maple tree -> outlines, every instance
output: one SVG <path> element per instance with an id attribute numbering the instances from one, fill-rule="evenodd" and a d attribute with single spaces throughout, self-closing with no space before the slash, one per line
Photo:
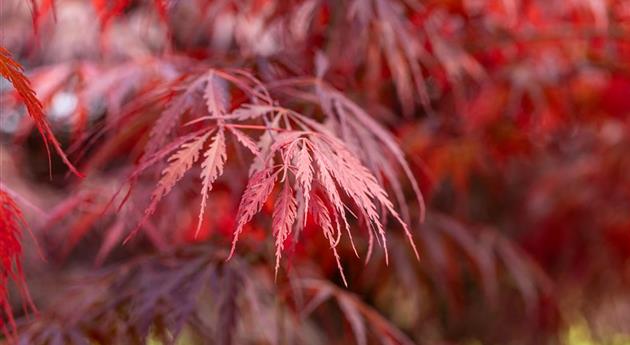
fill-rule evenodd
<path id="1" fill-rule="evenodd" d="M 624 0 L 343 0 L 150 1 L 124 0 L 5 0 L 0 7 L 0 72 L 6 83 L 1 84 L 0 279 L 0 329 L 8 344 L 375 344 L 525 344 L 622 343 L 630 338 L 630 310 L 616 307 L 630 303 L 630 174 L 630 5 Z M 577 331 L 588 334 L 575 341 Z"/>

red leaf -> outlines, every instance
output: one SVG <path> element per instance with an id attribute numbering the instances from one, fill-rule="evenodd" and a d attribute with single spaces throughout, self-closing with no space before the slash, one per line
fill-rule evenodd
<path id="1" fill-rule="evenodd" d="M 8 292 L 7 285 L 10 279 L 17 283 L 23 299 L 27 305 L 34 309 L 33 305 L 27 290 L 25 284 L 20 257 L 22 252 L 20 240 L 21 235 L 20 226 L 26 224 L 22 214 L 20 210 L 8 193 L 0 188 L 0 328 L 7 337 L 14 335 L 16 327 L 8 297 Z"/>
<path id="2" fill-rule="evenodd" d="M 66 165 L 76 176 L 84 177 L 74 166 L 69 160 L 62 149 L 60 144 L 54 135 L 47 121 L 43 111 L 41 102 L 38 100 L 34 91 L 31 87 L 30 83 L 26 76 L 23 74 L 21 65 L 14 61 L 10 56 L 9 51 L 0 46 L 0 74 L 12 83 L 18 94 L 24 103 L 30 116 L 34 121 L 44 141 L 48 154 L 50 167 L 50 151 L 49 144 L 51 144 L 57 153 Z"/>

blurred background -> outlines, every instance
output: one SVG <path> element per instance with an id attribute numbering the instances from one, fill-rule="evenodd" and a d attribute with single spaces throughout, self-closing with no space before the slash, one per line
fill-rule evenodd
<path id="1" fill-rule="evenodd" d="M 630 345 L 630 0 L 219 0 L 111 0 L 2 0 L 0 7 L 0 42 L 23 67 L 65 152 L 86 178 L 74 178 L 59 158 L 53 155 L 51 170 L 42 139 L 7 79 L 1 79 L 0 152 L 1 182 L 23 212 L 32 235 L 22 231 L 24 275 L 37 313 L 23 309 L 18 286 L 10 286 L 20 344 L 423 344 L 448 345 L 525 344 Z M 236 210 L 248 169 L 238 164 L 226 167 L 225 178 L 214 189 L 200 238 L 193 237 L 200 198 L 193 177 L 186 179 L 140 237 L 123 246 L 121 242 L 141 216 L 160 170 L 140 178 L 126 205 L 118 210 L 109 203 L 139 158 L 153 123 L 165 104 L 153 91 L 175 89 L 184 76 L 206 66 L 248 69 L 273 92 L 277 85 L 316 76 L 320 54 L 329 62 L 324 79 L 359 105 L 396 136 L 422 192 L 428 212 L 422 222 L 411 184 L 401 176 L 399 186 L 388 185 L 411 217 L 410 226 L 421 254 L 418 262 L 398 229 L 389 232 L 390 262 L 385 266 L 383 251 L 377 249 L 367 263 L 355 257 L 349 240 L 337 246 L 349 285 L 344 288 L 327 241 L 307 226 L 274 283 L 269 217 L 260 217 L 248 229 L 236 259 L 223 262 L 230 244 Z M 354 239 L 361 254 L 366 252 L 367 238 L 357 229 Z M 300 97 L 298 88 L 279 97 L 287 102 Z"/>

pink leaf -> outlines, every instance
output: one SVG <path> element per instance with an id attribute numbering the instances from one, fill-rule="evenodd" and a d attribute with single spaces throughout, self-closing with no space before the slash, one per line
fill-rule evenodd
<path id="1" fill-rule="evenodd" d="M 291 231 L 291 228 L 296 218 L 296 208 L 297 206 L 295 197 L 292 189 L 286 181 L 284 187 L 279 197 L 276 202 L 272 218 L 273 220 L 273 228 L 276 238 L 276 254 L 275 252 L 276 259 L 275 272 L 276 278 L 283 249 L 284 247 L 284 243 Z"/>
<path id="2" fill-rule="evenodd" d="M 209 148 L 204 154 L 205 160 L 201 163 L 202 171 L 201 176 L 203 183 L 201 192 L 202 194 L 202 199 L 197 227 L 195 233 L 196 238 L 198 234 L 203 220 L 203 217 L 206 206 L 208 194 L 212 189 L 212 185 L 217 178 L 223 173 L 223 170 L 227 156 L 226 152 L 225 137 L 223 128 L 220 128 L 214 138 L 212 143 Z"/>
<path id="3" fill-rule="evenodd" d="M 336 247 L 340 239 L 341 233 L 339 227 L 333 227 L 332 221 L 329 210 L 320 197 L 315 196 L 314 201 L 311 206 L 311 210 L 315 223 L 320 226 L 324 234 L 324 237 L 328 240 L 336 260 L 337 266 L 345 286 L 348 286 L 347 281 L 341 264 L 340 257 L 336 249 Z"/>
<path id="4" fill-rule="evenodd" d="M 305 210 L 308 210 L 311 187 L 313 179 L 312 159 L 306 147 L 306 143 L 294 155 L 296 170 L 296 177 L 300 189 L 304 198 L 304 206 Z M 304 223 L 306 223 L 306 217 L 304 217 Z"/>
<path id="5" fill-rule="evenodd" d="M 272 169 L 270 168 L 255 172 L 249 179 L 248 184 L 242 196 L 237 214 L 237 225 L 235 231 L 231 250 L 228 259 L 233 256 L 239 236 L 245 224 L 247 224 L 261 209 L 273 189 L 274 183 L 278 173 L 277 171 L 272 173 Z"/>
<path id="6" fill-rule="evenodd" d="M 241 131 L 231 126 L 228 126 L 229 131 L 233 134 L 240 143 L 248 149 L 255 155 L 257 156 L 261 153 L 257 145 L 251 138 Z"/>
<path id="7" fill-rule="evenodd" d="M 220 116 L 225 115 L 228 105 L 228 98 L 229 96 L 226 87 L 221 79 L 215 74 L 214 70 L 211 70 L 208 74 L 206 87 L 204 95 L 206 102 L 208 110 L 211 116 Z"/>
<path id="8" fill-rule="evenodd" d="M 149 135 L 149 139 L 145 147 L 145 157 L 148 157 L 158 151 L 164 144 L 169 135 L 182 116 L 192 105 L 192 100 L 189 93 L 185 93 L 174 97 L 155 123 Z"/>
<path id="9" fill-rule="evenodd" d="M 188 142 L 183 144 L 179 150 L 168 158 L 169 165 L 162 171 L 162 177 L 158 183 L 158 188 L 153 192 L 152 199 L 158 201 L 170 191 L 174 186 L 192 166 L 197 160 L 205 142 L 211 132 L 206 132 L 208 133 L 199 136 Z"/>
<path id="10" fill-rule="evenodd" d="M 151 201 L 149 207 L 145 210 L 145 214 L 140 222 L 124 241 L 126 242 L 131 239 L 140 228 L 146 221 L 148 217 L 154 213 L 160 200 L 167 194 L 192 166 L 198 159 L 202 148 L 211 131 L 204 133 L 181 145 L 179 150 L 168 158 L 168 166 L 163 170 L 162 175 L 157 187 L 152 194 Z"/>

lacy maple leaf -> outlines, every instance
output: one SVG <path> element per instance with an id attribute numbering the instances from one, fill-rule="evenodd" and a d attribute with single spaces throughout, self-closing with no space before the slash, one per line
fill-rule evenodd
<path id="1" fill-rule="evenodd" d="M 384 180 L 375 176 L 386 176 L 401 200 L 400 186 L 396 181 L 394 168 L 387 162 L 397 161 L 412 180 L 410 172 L 401 152 L 388 133 L 355 104 L 318 80 L 310 90 L 322 109 L 321 115 L 327 117 L 329 126 L 323 125 L 318 119 L 280 105 L 263 83 L 247 72 L 240 70 L 222 70 L 213 68 L 205 72 L 180 77 L 187 82 L 172 91 L 178 93 L 170 101 L 151 129 L 144 155 L 135 171 L 134 176 L 170 154 L 143 218 L 136 230 L 156 211 L 159 203 L 195 164 L 201 155 L 201 199 L 195 234 L 199 234 L 203 224 L 210 192 L 218 178 L 222 175 L 228 158 L 228 148 L 225 133 L 230 132 L 236 140 L 235 149 L 243 148 L 254 155 L 249 168 L 250 175 L 238 208 L 230 257 L 234 254 L 236 244 L 244 228 L 261 209 L 268 198 L 278 189 L 271 224 L 275 238 L 276 275 L 278 270 L 285 243 L 291 237 L 296 240 L 311 215 L 331 245 L 342 276 L 345 280 L 335 247 L 344 231 L 348 234 L 353 250 L 359 255 L 350 231 L 352 222 L 347 213 L 354 214 L 359 222 L 368 228 L 369 246 L 366 260 L 370 258 L 375 241 L 384 247 L 386 263 L 389 259 L 384 223 L 388 214 L 400 223 L 416 255 L 418 255 L 411 233 L 403 217 L 399 215 L 383 186 Z M 198 134 L 179 142 L 180 146 L 164 145 L 165 138 L 177 128 L 182 130 L 198 127 Z M 232 93 L 247 95 L 246 99 L 230 105 Z M 194 108 L 190 100 L 204 98 L 204 109 Z M 353 135 L 360 141 L 350 146 L 341 139 Z M 250 131 L 262 132 L 256 141 L 251 137 Z M 369 154 L 362 148 L 377 148 Z M 418 195 L 421 211 L 423 206 L 422 199 Z M 419 191 L 413 180 L 414 190 Z M 317 203 L 311 206 L 313 197 Z"/>

